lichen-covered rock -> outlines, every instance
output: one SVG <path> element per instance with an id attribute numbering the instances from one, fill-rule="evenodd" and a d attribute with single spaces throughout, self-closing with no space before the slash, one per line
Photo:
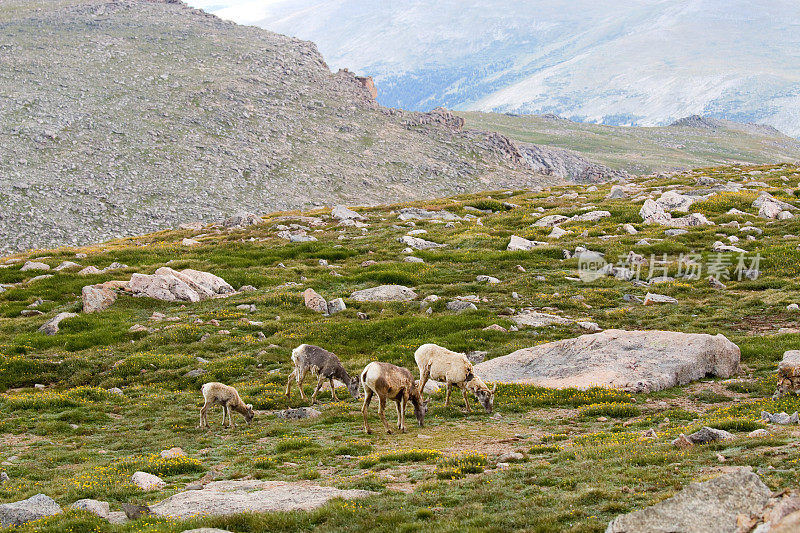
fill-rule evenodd
<path id="1" fill-rule="evenodd" d="M 792 392 L 796 394 L 800 392 L 800 350 L 791 350 L 784 352 L 783 358 L 778 367 L 778 378 L 776 394 L 781 395 Z"/>
<path id="2" fill-rule="evenodd" d="M 43 494 L 38 494 L 25 500 L 0 505 L 0 526 L 4 527 L 13 526 L 18 526 L 36 520 L 61 513 L 62 509 L 53 499 Z"/>
<path id="3" fill-rule="evenodd" d="M 133 274 L 126 288 L 136 296 L 145 296 L 164 301 L 174 302 L 178 301 L 195 302 L 205 299 L 232 294 L 236 291 L 223 279 L 211 273 L 188 269 L 179 272 L 167 267 L 160 267 L 153 275 Z"/>
<path id="4" fill-rule="evenodd" d="M 422 250 L 428 249 L 439 248 L 446 246 L 446 244 L 442 244 L 415 237 L 408 235 L 401 237 L 400 241 L 413 249 Z"/>
<path id="5" fill-rule="evenodd" d="M 141 471 L 136 471 L 131 477 L 131 482 L 143 490 L 147 491 L 160 489 L 165 487 L 166 483 L 159 477 L 149 473 Z"/>
<path id="6" fill-rule="evenodd" d="M 557 388 L 575 387 L 584 389 L 596 386 L 614 387 L 633 392 L 657 391 L 712 375 L 729 378 L 739 370 L 740 349 L 722 335 L 694 334 L 665 331 L 640 331 L 606 330 L 601 332 L 526 348 L 476 365 L 475 370 L 486 381 L 521 383 Z"/>
<path id="7" fill-rule="evenodd" d="M 535 247 L 543 245 L 547 243 L 537 241 L 533 241 L 514 235 L 513 234 L 507 246 L 507 251 L 526 251 L 530 250 Z"/>
<path id="8" fill-rule="evenodd" d="M 377 287 L 355 291 L 350 295 L 350 299 L 355 301 L 368 302 L 395 301 L 409 301 L 415 299 L 418 295 L 411 289 L 401 285 L 382 285 Z"/>
<path id="9" fill-rule="evenodd" d="M 53 318 L 44 323 L 38 330 L 39 332 L 44 333 L 48 335 L 56 335 L 59 331 L 59 325 L 62 321 L 66 319 L 71 318 L 78 316 L 76 313 L 62 312 L 57 315 Z"/>
<path id="10" fill-rule="evenodd" d="M 19 271 L 42 270 L 46 271 L 50 270 L 50 266 L 46 264 L 41 262 L 31 261 L 26 261 Z"/>
<path id="11" fill-rule="evenodd" d="M 227 228 L 237 228 L 260 224 L 262 220 L 258 215 L 247 212 L 239 212 L 223 221 L 222 225 Z"/>
<path id="12" fill-rule="evenodd" d="M 646 508 L 616 518 L 609 523 L 605 533 L 622 533 L 645 532 L 662 533 L 681 532 L 704 533 L 733 533 L 738 531 L 738 521 L 741 514 L 747 519 L 758 517 L 767 504 L 772 493 L 756 474 L 743 468 L 701 483 L 692 483 L 673 497 Z"/>
<path id="13" fill-rule="evenodd" d="M 331 216 L 335 219 L 340 220 L 364 220 L 363 216 L 356 212 L 343 205 L 336 205 L 332 210 Z"/>
<path id="14" fill-rule="evenodd" d="M 70 509 L 81 510 L 92 513 L 104 519 L 108 519 L 110 512 L 110 506 L 108 502 L 91 499 L 82 499 L 73 503 L 70 507 Z"/>
<path id="15" fill-rule="evenodd" d="M 246 513 L 260 513 L 273 511 L 309 510 L 322 506 L 333 498 L 360 498 L 373 493 L 362 490 L 341 490 L 333 487 L 314 485 L 302 482 L 244 480 L 230 480 L 228 481 L 215 481 L 207 484 L 200 490 L 192 490 L 176 494 L 152 506 L 151 510 L 154 515 L 176 519 L 187 519 L 194 516 L 216 516 Z"/>
<path id="16" fill-rule="evenodd" d="M 328 314 L 328 304 L 324 297 L 323 297 L 312 288 L 308 288 L 302 293 L 305 306 L 313 311 L 323 314 Z"/>
<path id="17" fill-rule="evenodd" d="M 117 300 L 117 295 L 113 290 L 96 285 L 83 286 L 81 297 L 83 305 L 83 313 L 89 313 L 103 311 L 111 306 Z"/>

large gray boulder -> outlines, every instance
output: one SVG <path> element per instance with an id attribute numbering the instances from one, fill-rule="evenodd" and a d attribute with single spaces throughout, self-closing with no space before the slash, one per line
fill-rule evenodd
<path id="1" fill-rule="evenodd" d="M 66 319 L 71 318 L 78 316 L 76 313 L 62 312 L 57 315 L 43 324 L 38 330 L 40 333 L 44 333 L 48 335 L 56 335 L 59 331 L 59 325 L 62 321 Z"/>
<path id="2" fill-rule="evenodd" d="M 373 493 L 362 490 L 344 490 L 302 482 L 244 480 L 215 481 L 206 484 L 202 490 L 192 490 L 176 494 L 152 506 L 151 510 L 154 515 L 176 519 L 187 519 L 194 516 L 217 516 L 253 512 L 257 513 L 273 511 L 309 510 L 320 507 L 333 498 L 357 498 L 364 497 Z"/>
<path id="3" fill-rule="evenodd" d="M 112 290 L 98 285 L 83 286 L 81 297 L 83 305 L 83 313 L 89 313 L 103 311 L 111 306 L 117 299 L 116 293 Z"/>
<path id="4" fill-rule="evenodd" d="M 302 294 L 305 306 L 314 311 L 323 314 L 328 314 L 328 302 L 321 295 L 311 288 L 307 288 Z"/>
<path id="5" fill-rule="evenodd" d="M 617 517 L 609 523 L 605 533 L 633 533 L 637 532 L 660 533 L 690 532 L 695 533 L 733 533 L 737 531 L 737 520 L 741 514 L 747 519 L 761 514 L 770 499 L 771 491 L 755 473 L 743 468 L 701 483 L 692 483 L 673 497 L 641 510 Z"/>
<path id="6" fill-rule="evenodd" d="M 415 299 L 418 295 L 411 289 L 401 285 L 383 285 L 373 288 L 356 291 L 351 294 L 349 298 L 355 301 L 368 302 L 401 301 L 409 301 Z"/>
<path id="7" fill-rule="evenodd" d="M 740 349 L 722 335 L 694 334 L 664 331 L 639 331 L 607 330 L 602 332 L 535 346 L 487 361 L 475 366 L 476 373 L 486 381 L 522 383 L 555 388 L 574 387 L 584 389 L 596 386 L 614 387 L 633 392 L 647 392 L 661 390 L 712 375 L 729 378 L 739 370 Z"/>
<path id="8" fill-rule="evenodd" d="M 28 522 L 62 513 L 61 507 L 51 498 L 43 494 L 38 494 L 25 500 L 0 505 L 0 526 L 5 527 L 22 525 Z"/>
<path id="9" fill-rule="evenodd" d="M 340 220 L 362 220 L 365 218 L 358 213 L 350 209 L 343 205 L 336 205 L 332 210 L 331 216 L 335 219 Z"/>

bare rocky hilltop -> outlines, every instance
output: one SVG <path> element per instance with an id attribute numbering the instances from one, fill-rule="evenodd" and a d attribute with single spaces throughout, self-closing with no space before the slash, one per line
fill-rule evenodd
<path id="1" fill-rule="evenodd" d="M 502 135 L 465 130 L 463 120 L 442 109 L 425 114 L 383 108 L 374 102 L 374 86 L 346 71 L 332 73 L 313 44 L 252 27 L 238 26 L 174 1 L 120 0 L 10 0 L 0 3 L 0 213 L 0 253 L 18 249 L 94 242 L 116 236 L 139 234 L 197 220 L 208 223 L 246 209 L 255 213 L 333 203 L 369 204 L 564 181 L 567 166 L 578 179 L 597 180 L 608 170 L 577 157 L 550 170 Z"/>

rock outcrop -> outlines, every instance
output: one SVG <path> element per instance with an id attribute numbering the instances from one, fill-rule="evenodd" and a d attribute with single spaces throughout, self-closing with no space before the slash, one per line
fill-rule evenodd
<path id="1" fill-rule="evenodd" d="M 776 394 L 782 395 L 791 392 L 796 394 L 800 393 L 800 350 L 791 350 L 784 352 L 783 358 L 778 367 L 778 380 Z"/>
<path id="2" fill-rule="evenodd" d="M 40 332 L 49 335 L 56 335 L 59 331 L 59 325 L 62 321 L 66 319 L 71 318 L 78 316 L 76 313 L 64 312 L 58 314 L 54 317 L 43 324 L 38 330 Z"/>
<path id="3" fill-rule="evenodd" d="M 673 497 L 646 508 L 616 518 L 609 523 L 605 533 L 661 532 L 732 533 L 739 531 L 739 517 L 743 515 L 747 520 L 758 517 L 767 504 L 771 495 L 771 491 L 756 474 L 743 468 L 701 483 L 692 483 Z"/>
<path id="4" fill-rule="evenodd" d="M 202 490 L 192 490 L 176 494 L 152 506 L 151 510 L 154 515 L 175 519 L 187 519 L 196 515 L 215 516 L 254 512 L 309 510 L 322 506 L 333 498 L 351 499 L 364 497 L 372 493 L 362 490 L 342 490 L 327 486 L 322 486 L 306 482 L 264 481 L 252 480 L 214 481 L 205 485 Z"/>
<path id="5" fill-rule="evenodd" d="M 476 365 L 476 372 L 486 381 L 525 383 L 554 388 L 574 387 L 584 389 L 596 386 L 614 387 L 633 392 L 647 392 L 661 390 L 712 375 L 729 378 L 739 370 L 740 349 L 722 335 L 694 334 L 664 331 L 637 331 L 607 330 L 603 332 L 526 348 Z"/>
<path id="6" fill-rule="evenodd" d="M 170 302 L 184 301 L 189 302 L 197 302 L 205 299 L 232 294 L 236 291 L 223 279 L 207 272 L 188 269 L 179 272 L 167 267 L 160 267 L 153 275 L 133 274 L 126 288 L 130 292 L 135 296 L 143 296 Z"/>

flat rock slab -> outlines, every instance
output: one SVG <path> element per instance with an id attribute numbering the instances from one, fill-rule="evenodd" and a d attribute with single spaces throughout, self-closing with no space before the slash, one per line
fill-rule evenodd
<path id="1" fill-rule="evenodd" d="M 752 516 L 760 515 L 767 504 L 771 495 L 771 491 L 756 474 L 746 469 L 741 469 L 701 483 L 692 483 L 673 497 L 641 510 L 617 517 L 609 523 L 605 533 L 626 533 L 641 532 L 664 533 L 682 532 L 703 533 L 734 533 L 737 529 L 737 519 L 741 514 L 748 518 Z"/>
<path id="2" fill-rule="evenodd" d="M 382 285 L 373 288 L 356 291 L 351 294 L 350 299 L 361 302 L 403 301 L 409 301 L 415 299 L 418 295 L 411 289 L 401 285 Z"/>
<path id="3" fill-rule="evenodd" d="M 360 498 L 374 493 L 369 491 L 359 490 L 342 490 L 332 487 L 316 485 L 307 482 L 261 481 L 255 480 L 232 480 L 210 482 L 201 490 L 188 491 L 176 494 L 152 506 L 152 514 L 175 519 L 186 519 L 198 515 L 209 516 L 228 515 L 251 512 L 306 510 L 314 509 L 323 505 L 332 498 Z"/>
<path id="4" fill-rule="evenodd" d="M 651 392 L 690 382 L 711 375 L 730 377 L 739 370 L 740 349 L 722 335 L 692 334 L 664 331 L 639 331 L 607 330 L 602 332 L 526 348 L 476 365 L 474 370 L 486 381 L 493 381 L 530 384 L 554 388 L 576 388 L 585 389 L 596 386 L 617 388 L 631 392 Z"/>
<path id="5" fill-rule="evenodd" d="M 20 525 L 36 520 L 61 513 L 62 509 L 53 499 L 43 494 L 38 494 L 25 500 L 0 505 L 0 527 L 4 527 Z"/>

